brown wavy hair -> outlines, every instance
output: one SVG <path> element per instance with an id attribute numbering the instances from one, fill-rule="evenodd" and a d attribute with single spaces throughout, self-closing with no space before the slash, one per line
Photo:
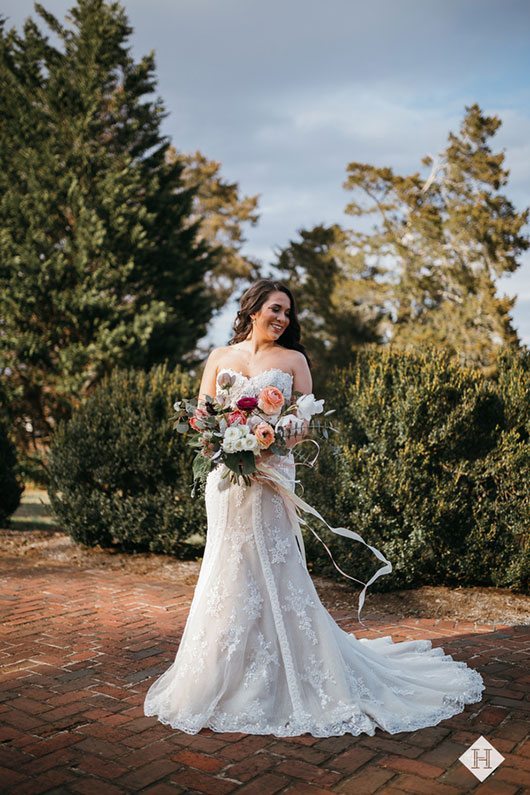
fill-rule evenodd
<path id="1" fill-rule="evenodd" d="M 300 351 L 305 357 L 311 369 L 311 362 L 304 346 L 300 341 L 301 331 L 295 299 L 291 291 L 286 285 L 279 281 L 263 278 L 252 283 L 241 296 L 239 309 L 232 327 L 234 334 L 227 344 L 232 345 L 246 339 L 252 327 L 251 315 L 259 311 L 270 293 L 280 291 L 286 294 L 290 300 L 289 324 L 276 342 L 288 349 Z"/>

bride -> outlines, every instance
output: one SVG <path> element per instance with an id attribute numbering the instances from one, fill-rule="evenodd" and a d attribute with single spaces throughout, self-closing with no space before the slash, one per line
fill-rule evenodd
<path id="1" fill-rule="evenodd" d="M 181 641 L 173 664 L 151 684 L 145 697 L 144 714 L 193 735 L 206 726 L 215 731 L 294 736 L 306 733 L 319 737 L 366 733 L 374 736 L 376 727 L 391 734 L 432 726 L 462 711 L 466 704 L 481 701 L 484 684 L 479 673 L 425 640 L 393 642 L 390 636 L 362 640 L 340 628 L 320 601 L 307 568 L 300 526 L 281 493 L 272 483 L 255 476 L 250 486 L 236 484 L 222 477 L 224 463 L 210 471 L 206 483 L 207 537 L 201 568 Z M 301 342 L 294 296 L 283 283 L 260 278 L 244 292 L 233 328 L 235 333 L 227 346 L 214 349 L 207 359 L 200 386 L 199 403 L 208 395 L 227 393 L 231 406 L 243 395 L 256 395 L 264 386 L 275 385 L 289 402 L 293 391 L 312 393 L 312 381 L 308 357 Z M 295 466 L 292 450 L 284 457 L 265 451 L 266 463 L 278 468 L 294 490 Z M 287 442 L 290 448 L 307 432 L 306 426 Z"/>

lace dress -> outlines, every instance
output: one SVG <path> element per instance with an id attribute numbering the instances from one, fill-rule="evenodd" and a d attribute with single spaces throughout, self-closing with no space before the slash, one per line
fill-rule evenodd
<path id="1" fill-rule="evenodd" d="M 479 673 L 425 640 L 392 642 L 391 636 L 360 640 L 338 626 L 320 600 L 306 566 L 302 535 L 285 508 L 284 499 L 270 483 L 255 481 L 251 486 L 237 485 L 222 477 L 223 464 L 210 471 L 206 482 L 207 536 L 203 559 L 186 624 L 173 664 L 150 685 L 144 701 L 144 714 L 193 735 L 206 726 L 215 731 L 292 736 L 308 733 L 317 737 L 374 734 L 377 727 L 391 734 L 432 726 L 462 711 L 466 704 L 481 701 L 484 684 Z M 293 376 L 275 367 L 250 378 L 230 369 L 236 380 L 230 391 L 231 404 L 243 395 L 255 395 L 266 385 L 278 386 L 289 401 Z M 271 456 L 268 460 L 289 477 L 294 489 L 294 458 L 291 451 L 287 456 Z"/>

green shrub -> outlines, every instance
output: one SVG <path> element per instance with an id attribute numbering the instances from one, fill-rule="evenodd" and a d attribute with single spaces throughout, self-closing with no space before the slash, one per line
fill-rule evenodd
<path id="1" fill-rule="evenodd" d="M 472 569 L 482 569 L 490 572 L 492 583 L 499 587 L 508 587 L 527 592 L 529 584 L 530 549 L 530 352 L 527 348 L 517 351 L 507 349 L 497 362 L 497 370 L 493 383 L 503 403 L 505 424 L 499 436 L 496 448 L 487 456 L 476 462 L 475 477 L 474 526 L 471 538 L 473 557 L 470 563 Z"/>
<path id="2" fill-rule="evenodd" d="M 302 469 L 301 477 L 306 497 L 333 526 L 342 525 L 360 533 L 367 542 L 379 548 L 392 563 L 394 572 L 376 581 L 373 588 L 385 590 L 422 584 L 500 585 L 522 590 L 528 589 L 528 470 L 530 446 L 523 429 L 528 426 L 528 380 L 521 371 L 523 364 L 507 357 L 495 382 L 450 361 L 449 355 L 430 348 L 421 354 L 390 350 L 357 352 L 349 366 L 332 374 L 326 408 L 337 408 L 334 423 L 341 432 L 322 445 L 317 471 Z M 310 522 L 330 548 L 338 564 L 347 573 L 365 580 L 381 565 L 368 550 L 356 543 L 332 534 L 321 523 Z M 321 545 L 308 530 L 304 534 L 313 569 L 344 582 Z"/>
<path id="3" fill-rule="evenodd" d="M 516 431 L 520 435 L 521 441 L 528 442 L 530 438 L 530 349 L 526 348 L 517 351 L 507 348 L 498 358 L 495 376 L 493 380 L 503 401 L 506 419 L 507 427 Z"/>
<path id="4" fill-rule="evenodd" d="M 188 375 L 177 369 L 171 372 L 163 364 L 148 372 L 116 370 L 101 383 L 67 423 L 60 424 L 54 435 L 49 454 L 49 492 L 52 509 L 61 525 L 75 540 L 87 545 L 116 546 L 121 549 L 170 553 L 182 557 L 195 556 L 203 551 L 206 527 L 204 499 L 190 499 L 193 452 L 187 445 L 184 437 L 174 431 L 168 417 L 174 413 L 172 406 L 177 397 L 196 394 L 196 385 Z"/>
<path id="5" fill-rule="evenodd" d="M 20 499 L 24 488 L 20 480 L 15 446 L 10 440 L 4 424 L 0 419 L 0 527 L 8 526 L 10 517 L 18 507 L 20 503 Z"/>

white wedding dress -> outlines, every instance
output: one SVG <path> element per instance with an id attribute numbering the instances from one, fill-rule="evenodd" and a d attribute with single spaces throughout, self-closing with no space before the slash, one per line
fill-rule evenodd
<path id="1" fill-rule="evenodd" d="M 462 711 L 466 704 L 481 701 L 484 686 L 481 674 L 424 640 L 393 643 L 390 636 L 360 640 L 337 625 L 320 600 L 305 563 L 305 553 L 299 526 L 293 527 L 282 496 L 267 482 L 254 481 L 251 486 L 237 485 L 222 477 L 223 463 L 210 472 L 206 481 L 207 537 L 203 559 L 190 610 L 174 663 L 151 684 L 145 697 L 144 714 L 193 735 L 206 726 L 215 731 L 295 736 L 307 733 L 317 737 L 374 734 L 376 727 L 392 734 L 432 726 Z M 230 391 L 231 404 L 243 395 L 253 395 L 270 383 L 282 390 L 287 400 L 291 398 L 292 376 L 276 367 L 249 378 L 236 371 L 225 368 L 236 379 Z M 293 453 L 268 458 L 294 483 L 295 472 Z"/>

